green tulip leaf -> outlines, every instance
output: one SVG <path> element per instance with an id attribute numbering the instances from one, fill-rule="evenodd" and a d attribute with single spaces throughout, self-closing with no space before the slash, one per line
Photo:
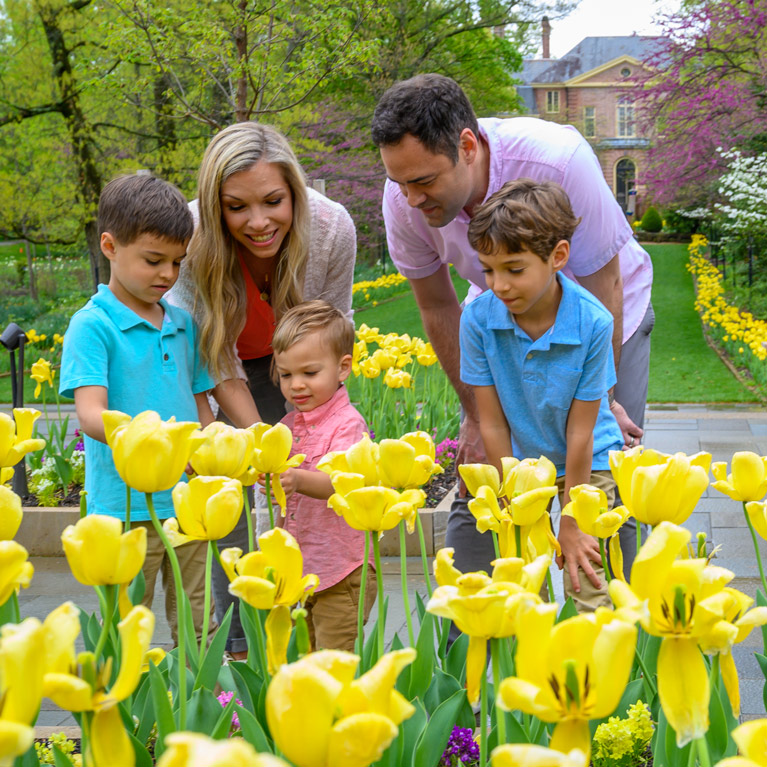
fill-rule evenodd
<path id="1" fill-rule="evenodd" d="M 212 690 L 218 678 L 224 653 L 233 611 L 233 604 L 230 605 L 206 652 L 202 663 L 197 674 L 194 685 L 194 689 L 202 687 Z"/>
<path id="2" fill-rule="evenodd" d="M 436 765 L 440 758 L 446 746 L 460 710 L 465 700 L 465 693 L 463 689 L 456 692 L 439 706 L 431 717 L 426 727 L 418 741 L 413 756 L 413 767 L 420 767 L 424 765 Z"/>

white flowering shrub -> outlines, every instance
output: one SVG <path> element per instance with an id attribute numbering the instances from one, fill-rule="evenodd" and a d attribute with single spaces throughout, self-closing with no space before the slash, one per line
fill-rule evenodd
<path id="1" fill-rule="evenodd" d="M 715 205 L 716 210 L 723 216 L 722 229 L 727 233 L 735 235 L 744 235 L 761 236 L 767 235 L 767 186 L 764 181 L 767 176 L 767 154 L 749 157 L 736 150 L 724 151 L 720 149 L 720 153 L 724 159 L 728 161 L 728 171 L 720 178 L 718 190 L 724 201 Z"/>

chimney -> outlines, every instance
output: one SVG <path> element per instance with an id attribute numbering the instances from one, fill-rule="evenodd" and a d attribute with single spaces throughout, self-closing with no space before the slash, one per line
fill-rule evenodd
<path id="1" fill-rule="evenodd" d="M 541 22 L 542 44 L 542 59 L 550 59 L 550 38 L 551 26 L 548 17 L 544 16 Z"/>

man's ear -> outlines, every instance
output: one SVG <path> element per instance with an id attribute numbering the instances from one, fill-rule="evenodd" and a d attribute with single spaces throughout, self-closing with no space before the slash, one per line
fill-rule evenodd
<path id="1" fill-rule="evenodd" d="M 468 164 L 473 163 L 477 156 L 479 145 L 479 140 L 473 131 L 468 128 L 464 128 L 459 137 L 459 151 L 462 152 L 465 159 Z"/>
<path id="2" fill-rule="evenodd" d="M 570 245 L 567 240 L 560 240 L 555 246 L 550 255 L 549 259 L 555 271 L 559 271 L 567 264 L 569 259 Z"/>
<path id="3" fill-rule="evenodd" d="M 347 379 L 351 372 L 352 364 L 352 355 L 346 354 L 340 359 L 339 364 L 339 383 L 343 382 Z"/>
<path id="4" fill-rule="evenodd" d="M 107 259 L 111 261 L 116 257 L 116 240 L 108 231 L 101 234 L 100 243 L 100 247 L 102 252 Z"/>

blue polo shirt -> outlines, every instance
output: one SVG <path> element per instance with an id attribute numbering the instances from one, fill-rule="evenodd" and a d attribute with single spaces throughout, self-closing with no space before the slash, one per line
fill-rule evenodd
<path id="1" fill-rule="evenodd" d="M 461 320 L 460 344 L 462 381 L 473 386 L 494 386 L 510 427 L 514 455 L 519 458 L 546 456 L 556 465 L 558 477 L 565 474 L 567 417 L 573 400 L 602 400 L 595 425 L 592 470 L 608 470 L 608 451 L 620 449 L 623 442 L 621 432 L 609 408 L 606 391 L 616 382 L 612 350 L 612 316 L 597 298 L 576 283 L 557 274 L 562 294 L 555 321 L 551 328 L 534 342 L 518 325 L 506 306 L 488 289 L 464 309 Z"/>
<path id="2" fill-rule="evenodd" d="M 74 314 L 65 335 L 60 380 L 60 394 L 73 398 L 75 388 L 86 386 L 106 386 L 109 409 L 121 411 L 133 416 L 148 409 L 158 412 L 164 421 L 175 415 L 177 421 L 199 421 L 194 394 L 213 389 L 214 383 L 199 357 L 196 341 L 196 328 L 190 313 L 159 300 L 164 312 L 162 327 L 158 329 L 117 299 L 107 285 L 102 284 L 84 307 Z M 88 511 L 125 519 L 126 489 L 114 466 L 111 449 L 105 444 L 84 435 Z M 149 520 L 144 494 L 131 491 L 131 520 L 142 521 Z M 152 496 L 159 518 L 174 516 L 170 490 Z"/>

